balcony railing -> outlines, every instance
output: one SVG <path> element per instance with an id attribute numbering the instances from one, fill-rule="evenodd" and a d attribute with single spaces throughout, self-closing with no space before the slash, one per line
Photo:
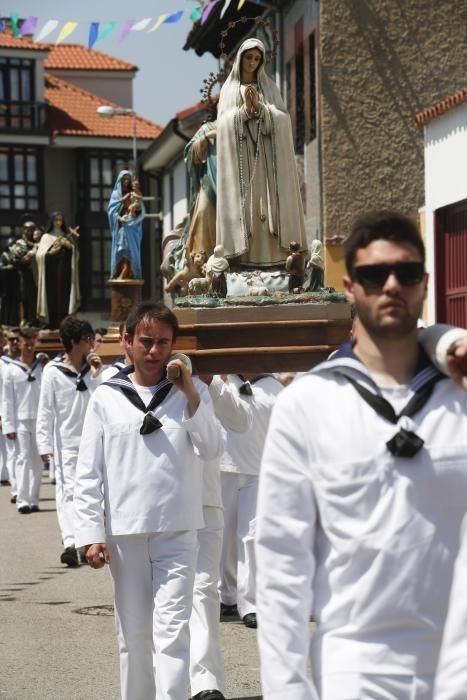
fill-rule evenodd
<path id="1" fill-rule="evenodd" d="M 28 133 L 32 135 L 46 135 L 49 131 L 49 108 L 48 103 L 30 102 L 0 101 L 0 133 Z"/>

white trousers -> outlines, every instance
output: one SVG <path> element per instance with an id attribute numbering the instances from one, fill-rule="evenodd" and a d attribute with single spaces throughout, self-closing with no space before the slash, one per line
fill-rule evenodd
<path id="1" fill-rule="evenodd" d="M 59 457 L 59 460 L 55 462 L 56 494 L 56 500 L 57 516 L 61 533 L 62 541 L 64 547 L 73 546 L 75 541 L 74 532 L 74 524 L 73 520 L 74 516 L 73 505 L 74 489 L 78 451 L 66 450 L 62 450 Z"/>
<path id="2" fill-rule="evenodd" d="M 256 570 L 254 544 L 256 527 L 256 508 L 259 476 L 239 474 L 230 472 L 221 472 L 221 484 L 225 523 L 221 558 L 220 597 L 222 603 L 229 605 L 237 604 L 240 619 L 248 614 L 256 611 L 256 601 L 255 586 Z"/>
<path id="3" fill-rule="evenodd" d="M 316 679 L 318 693 L 320 700 L 433 700 L 434 676 L 389 675 L 379 674 L 337 673 L 325 675 Z"/>
<path id="4" fill-rule="evenodd" d="M 17 490 L 17 508 L 24 506 L 38 506 L 39 502 L 39 496 L 43 465 L 42 461 L 38 452 L 36 440 L 36 420 L 28 420 L 20 423 L 17 430 L 16 486 Z"/>
<path id="5" fill-rule="evenodd" d="M 18 447 L 17 440 L 11 440 L 5 437 L 6 464 L 7 470 L 9 477 L 8 476 L 11 486 L 11 491 L 12 495 L 17 495 L 16 471 L 16 467 L 17 453 Z"/>
<path id="6" fill-rule="evenodd" d="M 190 622 L 190 679 L 192 696 L 204 690 L 224 690 L 224 669 L 222 656 L 220 650 L 219 620 L 220 606 L 218 587 L 222 543 L 223 521 L 222 509 L 214 507 L 203 507 L 205 527 L 198 531 L 198 552 L 194 585 L 193 606 Z"/>
<path id="7" fill-rule="evenodd" d="M 11 482 L 10 475 L 8 469 L 5 441 L 8 439 L 4 435 L 0 429 L 0 477 L 1 481 L 10 480 L 10 484 Z"/>
<path id="8" fill-rule="evenodd" d="M 197 554 L 197 531 L 185 531 L 109 537 L 107 543 L 111 559 L 110 568 L 114 585 L 116 625 L 120 657 L 121 700 L 155 700 L 157 692 L 157 700 L 187 700 L 189 679 L 189 656 L 190 642 L 189 621 L 191 613 L 195 567 Z"/>

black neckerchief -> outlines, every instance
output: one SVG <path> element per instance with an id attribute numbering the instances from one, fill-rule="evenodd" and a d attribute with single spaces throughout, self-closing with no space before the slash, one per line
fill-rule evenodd
<path id="1" fill-rule="evenodd" d="M 84 377 L 89 373 L 91 367 L 85 360 L 78 373 L 74 370 L 73 370 L 68 366 L 64 363 L 63 358 L 55 359 L 52 366 L 55 367 L 65 375 L 71 377 L 76 378 L 76 391 L 85 391 L 89 389 L 84 381 Z"/>
<path id="2" fill-rule="evenodd" d="M 27 374 L 27 381 L 29 382 L 36 381 L 36 378 L 33 373 L 37 366 L 40 365 L 40 361 L 36 358 L 34 359 L 33 364 L 29 367 L 23 363 L 20 359 L 9 358 L 8 364 L 12 364 L 18 367 Z"/>
<path id="3" fill-rule="evenodd" d="M 253 395 L 253 388 L 252 388 L 254 384 L 262 379 L 267 377 L 271 377 L 273 375 L 266 373 L 256 375 L 252 380 L 246 380 L 242 374 L 236 374 L 242 380 L 243 384 L 239 386 L 238 390 L 240 394 L 249 396 Z"/>
<path id="4" fill-rule="evenodd" d="M 120 389 L 126 398 L 138 409 L 145 413 L 144 419 L 139 431 L 141 435 L 147 435 L 157 430 L 162 427 L 162 423 L 151 413 L 166 398 L 173 386 L 173 384 L 166 378 L 157 384 L 155 392 L 149 404 L 146 406 L 139 395 L 128 375 L 134 371 L 134 365 L 129 365 L 102 384 Z"/>
<path id="5" fill-rule="evenodd" d="M 395 425 L 402 416 L 412 417 L 423 408 L 428 401 L 436 384 L 447 377 L 438 370 L 431 362 L 423 348 L 419 345 L 419 356 L 415 373 L 407 387 L 415 393 L 398 415 L 392 405 L 381 395 L 381 391 L 377 384 L 373 381 L 362 362 L 353 351 L 356 342 L 349 341 L 344 343 L 333 357 L 319 366 L 323 369 L 329 369 L 335 373 L 345 377 L 356 390 L 363 400 L 370 405 L 377 414 Z M 390 440 L 386 442 L 386 446 L 393 456 L 410 458 L 415 456 L 423 446 L 424 441 L 413 432 L 401 427 L 397 433 Z M 371 386 L 372 391 L 354 378 L 349 368 L 355 369 L 363 375 L 366 382 Z"/>

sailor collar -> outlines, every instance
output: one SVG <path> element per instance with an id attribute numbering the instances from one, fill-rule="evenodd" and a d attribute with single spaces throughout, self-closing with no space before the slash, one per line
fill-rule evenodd
<path id="1" fill-rule="evenodd" d="M 364 364 L 354 353 L 355 341 L 347 341 L 339 349 L 332 358 L 318 365 L 311 373 L 319 373 L 326 371 L 345 377 L 355 389 L 363 400 L 381 417 L 399 427 L 399 431 L 385 444 L 394 457 L 414 457 L 423 446 L 424 441 L 410 429 L 411 425 L 410 419 L 427 404 L 436 383 L 447 378 L 430 361 L 423 348 L 419 345 L 419 355 L 417 368 L 408 386 L 410 390 L 414 392 L 412 397 L 398 415 L 390 403 L 382 395 L 381 389 L 372 378 Z"/>
<path id="2" fill-rule="evenodd" d="M 69 365 L 64 362 L 64 353 L 58 356 L 52 361 L 52 365 L 66 376 L 71 377 L 76 379 L 76 391 L 85 391 L 89 389 L 84 380 L 84 377 L 89 373 L 91 368 L 85 359 L 78 373 L 69 367 Z"/>
<path id="3" fill-rule="evenodd" d="M 253 395 L 253 385 L 258 382 L 262 379 L 268 377 L 273 377 L 273 375 L 266 373 L 256 375 L 252 380 L 246 380 L 242 374 L 237 374 L 243 383 L 237 388 L 240 394 L 249 396 Z"/>
<path id="4" fill-rule="evenodd" d="M 166 378 L 157 384 L 151 400 L 147 406 L 144 403 L 131 380 L 129 376 L 134 370 L 134 365 L 129 365 L 107 380 L 103 384 L 120 390 L 123 394 L 134 406 L 145 414 L 142 424 L 139 431 L 141 435 L 147 435 L 157 430 L 162 427 L 162 423 L 154 416 L 152 412 L 157 406 L 161 404 L 170 392 L 174 385 Z"/>
<path id="5" fill-rule="evenodd" d="M 37 367 L 41 364 L 39 359 L 35 358 L 31 366 L 30 367 L 22 362 L 19 358 L 9 358 L 7 364 L 16 366 L 20 368 L 23 372 L 27 374 L 27 381 L 29 382 L 36 381 L 36 376 L 33 375 Z"/>

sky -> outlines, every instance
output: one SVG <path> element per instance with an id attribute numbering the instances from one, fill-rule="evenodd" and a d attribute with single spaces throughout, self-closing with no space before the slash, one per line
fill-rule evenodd
<path id="1" fill-rule="evenodd" d="M 2 5 L 1 16 L 7 16 L 14 12 L 21 17 L 38 16 L 36 35 L 48 19 L 55 19 L 63 22 L 71 20 L 79 22 L 79 26 L 63 43 L 87 43 L 90 23 L 114 21 L 119 22 L 114 34 L 98 42 L 93 48 L 138 65 L 139 69 L 133 84 L 133 106 L 139 114 L 163 126 L 179 111 L 199 101 L 203 79 L 212 71 L 217 71 L 217 62 L 210 53 L 199 57 L 193 50 L 183 51 L 182 47 L 192 24 L 186 11 L 178 23 L 161 25 L 152 34 L 145 31 L 130 31 L 126 40 L 119 44 L 117 40 L 125 20 L 140 20 L 151 17 L 154 25 L 160 13 L 170 14 L 183 9 L 191 10 L 198 5 L 194 0 L 13 0 L 11 5 Z M 57 39 L 61 25 L 43 41 L 52 43 Z"/>

